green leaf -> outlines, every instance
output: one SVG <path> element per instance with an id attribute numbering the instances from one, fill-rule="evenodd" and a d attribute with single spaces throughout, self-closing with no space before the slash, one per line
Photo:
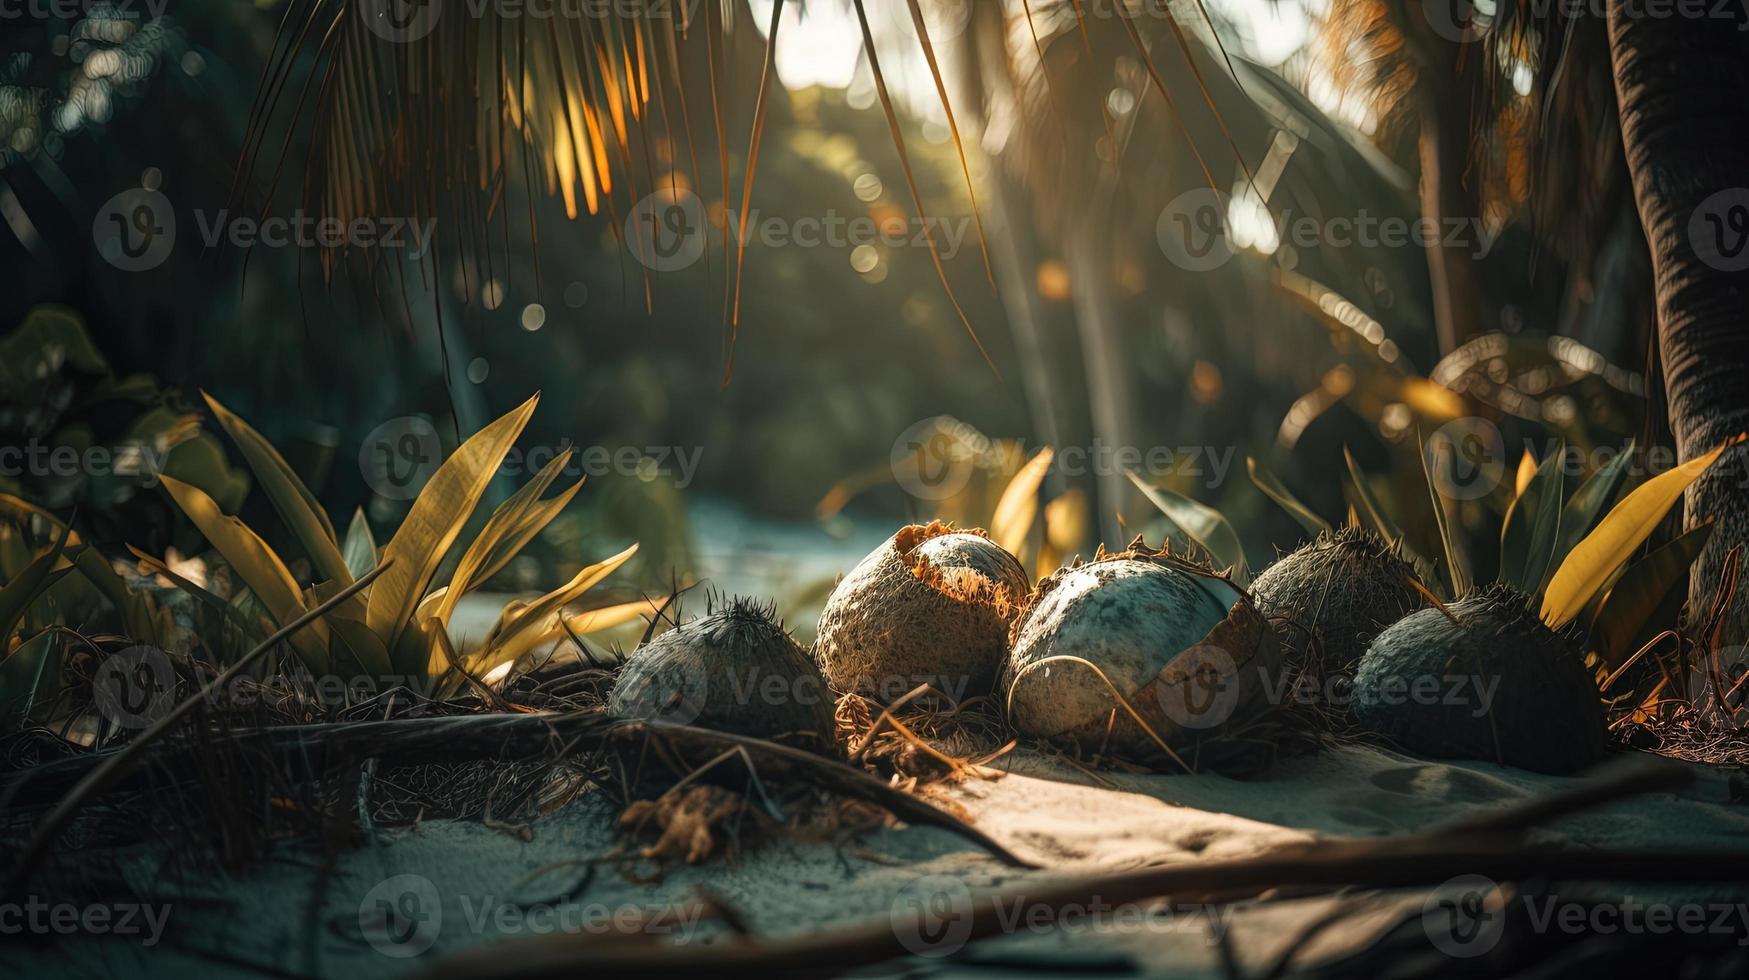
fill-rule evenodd
<path id="1" fill-rule="evenodd" d="M 407 629 L 438 566 L 483 495 L 493 476 L 538 404 L 538 394 L 469 438 L 444 462 L 422 490 L 402 524 L 385 547 L 383 560 L 394 565 L 371 586 L 365 623 L 395 651 L 402 632 Z"/>
<path id="2" fill-rule="evenodd" d="M 1563 441 L 1540 467 L 1532 482 L 1536 489 L 1536 512 L 1530 526 L 1530 534 L 1520 581 L 1525 592 L 1539 591 L 1551 566 L 1550 559 L 1559 536 L 1565 490 L 1565 446 Z"/>
<path id="3" fill-rule="evenodd" d="M 1451 529 L 1442 496 L 1439 492 L 1434 469 L 1434 461 L 1430 460 L 1426 440 L 1417 432 L 1417 441 L 1420 448 L 1419 456 L 1439 537 L 1446 560 L 1453 595 L 1462 595 L 1470 590 L 1471 580 L 1467 564 L 1460 544 Z M 1449 460 L 1440 461 L 1447 464 Z"/>
<path id="4" fill-rule="evenodd" d="M 1693 528 L 1628 567 L 1609 590 L 1592 628 L 1592 645 L 1598 652 L 1606 668 L 1612 670 L 1634 651 L 1635 640 L 1643 634 L 1648 621 L 1673 591 L 1680 587 L 1694 561 L 1704 548 L 1714 529 L 1710 522 Z"/>
<path id="5" fill-rule="evenodd" d="M 81 317 L 70 308 L 44 304 L 30 310 L 21 324 L 0 342 L 0 393 L 10 397 L 22 395 L 41 377 L 66 365 L 86 374 L 108 376 L 110 369 L 92 341 Z"/>
<path id="6" fill-rule="evenodd" d="M 0 661 L 0 733 L 17 731 L 27 724 L 32 713 L 38 706 L 52 698 L 58 690 L 64 649 L 54 632 L 43 632 L 24 642 Z"/>
<path id="7" fill-rule="evenodd" d="M 340 553 L 334 528 L 318 501 L 277 450 L 248 423 L 231 412 L 209 394 L 202 392 L 203 397 L 219 424 L 237 445 L 250 469 L 276 511 L 309 555 L 318 577 L 349 585 L 353 579 Z"/>
<path id="8" fill-rule="evenodd" d="M 1649 480 L 1626 496 L 1566 557 L 1546 589 L 1541 614 L 1551 627 L 1560 628 L 1579 614 L 1609 578 L 1647 538 L 1687 488 L 1729 448 L 1742 441 L 1740 437 Z"/>
<path id="9" fill-rule="evenodd" d="M 1394 546 L 1401 546 L 1404 542 L 1404 535 L 1400 527 L 1392 521 L 1374 494 L 1366 477 L 1346 445 L 1343 451 L 1349 475 L 1361 505 L 1361 514 L 1388 543 Z"/>
<path id="10" fill-rule="evenodd" d="M 367 573 L 376 567 L 376 543 L 364 511 L 362 507 L 356 510 L 349 526 L 342 550 L 342 557 L 349 572 L 354 579 Z"/>
<path id="11" fill-rule="evenodd" d="M 1331 525 L 1320 517 L 1302 502 L 1269 470 L 1248 455 L 1247 469 L 1252 482 L 1267 496 L 1294 517 L 1308 533 L 1314 536 L 1331 530 Z"/>
<path id="12" fill-rule="evenodd" d="M 1211 555 L 1217 562 L 1230 568 L 1242 583 L 1246 577 L 1246 564 L 1239 538 L 1230 524 L 1218 510 L 1167 489 L 1152 486 L 1126 466 L 1124 472 L 1143 494 L 1176 526 Z"/>
<path id="13" fill-rule="evenodd" d="M 36 557 L 17 577 L 0 588 L 0 645 L 9 644 L 14 631 L 32 603 L 70 569 L 70 565 L 57 569 L 72 530 L 63 526 L 55 543 Z"/>

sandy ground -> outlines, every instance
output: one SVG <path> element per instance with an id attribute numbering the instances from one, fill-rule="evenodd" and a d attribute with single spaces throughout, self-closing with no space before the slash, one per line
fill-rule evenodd
<path id="1" fill-rule="evenodd" d="M 160 941 L 148 949 L 138 937 L 73 937 L 52 950 L 11 948 L 0 962 L 0 972 L 30 976 L 211 975 L 403 976 L 438 957 L 484 942 L 549 931 L 601 931 L 617 917 L 647 914 L 678 941 L 708 941 L 721 927 L 698 920 L 700 887 L 739 912 L 755 931 L 779 936 L 849 921 L 885 922 L 920 900 L 985 901 L 983 891 L 1071 871 L 1128 868 L 1252 855 L 1285 841 L 1409 832 L 1557 788 L 1563 780 L 1487 764 L 1434 764 L 1370 748 L 1352 747 L 1285 762 L 1264 779 L 1087 774 L 1036 756 L 1012 757 L 1002 778 L 970 781 L 946 792 L 983 830 L 1047 870 L 1025 873 L 1003 866 L 946 831 L 918 827 L 871 832 L 843 845 L 776 843 L 742 855 L 737 864 L 676 869 L 655 885 L 630 881 L 612 867 L 579 864 L 614 847 L 613 814 L 604 803 L 587 798 L 535 824 L 531 842 L 473 824 L 442 822 L 381 832 L 375 845 L 347 854 L 322 888 L 308 860 L 289 850 L 245 878 L 197 884 L 165 881 L 147 856 L 126 865 L 139 886 L 172 902 Z M 998 976 L 1021 962 L 1033 976 L 1082 976 L 1101 968 L 1129 976 L 1220 977 L 1212 930 L 1227 930 L 1243 964 L 1267 964 L 1298 926 L 1322 913 L 1330 900 L 1305 900 L 1234 909 L 1215 915 L 1122 907 L 1072 910 L 1036 920 L 1041 911 L 1016 904 L 1011 935 L 952 956 L 953 933 L 904 937 L 920 955 L 873 974 Z M 1672 846 L 1742 848 L 1749 839 L 1749 807 L 1728 803 L 1725 777 L 1700 769 L 1700 780 L 1680 793 L 1647 797 L 1558 823 L 1546 833 L 1573 846 Z M 1373 911 L 1323 939 L 1307 956 L 1360 941 L 1426 894 L 1380 896 Z"/>

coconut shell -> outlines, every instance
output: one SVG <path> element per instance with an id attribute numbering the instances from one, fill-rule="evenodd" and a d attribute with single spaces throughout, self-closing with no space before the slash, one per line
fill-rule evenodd
<path id="1" fill-rule="evenodd" d="M 1022 732 L 1146 763 L 1163 764 L 1169 759 L 1154 735 L 1176 752 L 1193 750 L 1267 711 L 1280 668 L 1276 635 L 1243 592 L 1213 571 L 1142 547 L 1139 540 L 1126 552 L 1061 569 L 1041 582 L 1015 631 L 1006 673 L 1006 702 L 1011 722 Z"/>
<path id="2" fill-rule="evenodd" d="M 1310 670 L 1318 678 L 1351 676 L 1370 643 L 1385 628 L 1411 612 L 1428 606 L 1414 569 L 1373 531 L 1352 526 L 1324 534 L 1274 563 L 1251 583 L 1251 594 L 1259 610 L 1275 626 L 1286 664 Z"/>
<path id="3" fill-rule="evenodd" d="M 719 610 L 670 630 L 629 654 L 608 697 L 608 711 L 616 717 L 700 726 L 750 736 L 791 741 L 819 750 L 834 744 L 834 699 L 812 660 L 775 619 L 772 610 L 740 599 Z"/>
<path id="4" fill-rule="evenodd" d="M 1545 773 L 1567 774 L 1602 761 L 1609 741 L 1599 690 L 1583 663 L 1583 651 L 1569 634 L 1552 631 L 1539 618 L 1530 598 L 1503 585 L 1491 585 L 1447 606 L 1450 614 L 1431 608 L 1412 613 L 1382 632 L 1370 646 L 1355 677 L 1353 713 L 1357 723 L 1413 751 L 1435 757 L 1496 761 Z"/>
<path id="5" fill-rule="evenodd" d="M 819 620 L 815 656 L 827 681 L 835 690 L 860 693 L 886 703 L 927 682 L 953 700 L 989 692 L 1005 656 L 1010 625 L 1030 588 L 1027 574 L 1017 559 L 978 530 L 956 531 L 938 522 L 905 527 L 862 560 L 837 586 L 827 600 Z"/>

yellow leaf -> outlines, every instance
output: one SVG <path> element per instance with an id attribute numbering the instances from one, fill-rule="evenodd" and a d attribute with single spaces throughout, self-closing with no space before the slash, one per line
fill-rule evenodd
<path id="1" fill-rule="evenodd" d="M 327 515 L 310 491 L 276 449 L 248 423 L 231 412 L 209 394 L 203 392 L 203 397 L 220 425 L 236 444 L 278 514 L 308 553 L 317 574 L 344 587 L 353 581 L 338 548 L 335 531 Z"/>
<path id="2" fill-rule="evenodd" d="M 383 552 L 382 563 L 393 561 L 395 565 L 371 586 L 365 624 L 385 640 L 385 646 L 394 651 L 399 637 L 408 624 L 438 566 L 485 491 L 493 475 L 532 414 L 539 399 L 538 393 L 519 407 L 485 427 L 460 446 L 433 475 Z"/>
<path id="3" fill-rule="evenodd" d="M 1054 456 L 1053 450 L 1047 446 L 1039 451 L 1010 481 L 997 504 L 990 525 L 990 536 L 993 541 L 1011 553 L 1018 553 L 1023 546 L 1036 518 L 1038 503 L 1037 497 L 1039 488 Z"/>
<path id="4" fill-rule="evenodd" d="M 1530 451 L 1526 449 L 1518 465 L 1515 481 L 1515 498 L 1522 497 L 1538 468 L 1536 463 Z"/>
<path id="5" fill-rule="evenodd" d="M 1560 628 L 1577 616 L 1609 579 L 1614 570 L 1630 558 L 1687 488 L 1729 448 L 1742 441 L 1741 435 L 1710 452 L 1652 478 L 1625 497 L 1591 532 L 1573 548 L 1552 578 L 1543 598 L 1542 617 L 1551 627 Z"/>
<path id="6" fill-rule="evenodd" d="M 486 673 L 501 663 L 512 661 L 537 646 L 546 631 L 546 624 L 567 605 L 575 601 L 631 558 L 639 548 L 635 544 L 619 554 L 583 569 L 567 584 L 518 610 L 512 616 L 509 611 L 492 638 L 472 659 L 469 669 L 478 675 Z"/>
<path id="7" fill-rule="evenodd" d="M 168 476 L 160 476 L 160 480 L 179 507 L 199 529 L 211 545 L 220 552 L 280 626 L 288 624 L 306 612 L 297 583 L 277 554 L 252 530 L 236 518 L 223 514 L 217 504 L 202 490 Z M 290 642 L 313 671 L 321 672 L 327 665 L 327 628 L 319 621 L 292 636 Z"/>
<path id="8" fill-rule="evenodd" d="M 654 615 L 661 609 L 658 604 L 648 599 L 640 599 L 635 601 L 594 609 L 565 618 L 565 624 L 569 631 L 580 636 L 603 631 L 632 621 L 644 615 Z"/>
<path id="9" fill-rule="evenodd" d="M 567 449 L 552 460 L 526 484 L 497 508 L 459 561 L 450 582 L 445 599 L 436 613 L 438 620 L 446 625 L 456 603 L 469 591 L 479 586 L 507 564 L 528 542 L 568 504 L 583 484 L 582 480 L 549 502 L 539 500 L 572 457 Z"/>

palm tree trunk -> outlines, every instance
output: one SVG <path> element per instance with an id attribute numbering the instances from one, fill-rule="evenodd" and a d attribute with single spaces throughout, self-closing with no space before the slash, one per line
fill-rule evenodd
<path id="1" fill-rule="evenodd" d="M 1742 23 L 1702 16 L 1682 16 L 1689 8 L 1663 11 L 1667 16 L 1647 16 L 1610 4 L 1609 33 L 1624 145 L 1638 208 L 1651 253 L 1656 303 L 1658 347 L 1679 459 L 1693 459 L 1749 427 L 1749 271 L 1749 131 L 1749 38 Z M 1725 556 L 1732 546 L 1749 542 L 1749 492 L 1745 491 L 1745 449 L 1737 448 L 1688 489 L 1686 524 L 1716 520 L 1715 531 L 1691 579 L 1688 615 L 1693 626 L 1718 585 Z M 1724 643 L 1740 644 L 1749 638 L 1749 596 L 1745 576 L 1733 597 Z"/>
<path id="2" fill-rule="evenodd" d="M 1123 474 L 1110 465 L 1112 452 L 1130 443 L 1132 411 L 1131 380 L 1134 365 L 1127 359 L 1115 308 L 1108 244 L 1109 230 L 1089 221 L 1079 223 L 1069 236 L 1065 256 L 1072 283 L 1072 302 L 1081 343 L 1094 438 L 1088 457 L 1096 488 L 1095 507 L 1101 539 L 1110 548 L 1121 548 L 1125 542 L 1117 519 L 1129 484 Z"/>
<path id="3" fill-rule="evenodd" d="M 1461 98 L 1429 98 L 1421 122 L 1418 145 L 1421 170 L 1419 192 L 1423 218 L 1432 222 L 1435 229 L 1443 229 L 1447 218 L 1468 218 L 1477 212 L 1476 195 L 1467 188 L 1470 122 Z M 1450 241 L 1442 234 L 1426 247 L 1435 323 L 1440 354 L 1445 355 L 1487 327 L 1472 242 Z"/>

